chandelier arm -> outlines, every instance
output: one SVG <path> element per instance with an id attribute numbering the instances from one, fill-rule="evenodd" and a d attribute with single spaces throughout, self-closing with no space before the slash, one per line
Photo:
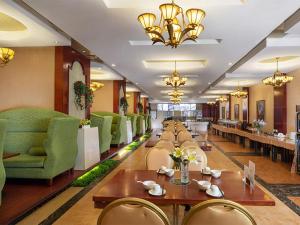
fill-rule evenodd
<path id="1" fill-rule="evenodd" d="M 169 44 L 173 44 L 173 36 L 174 32 L 172 24 L 167 24 L 167 27 L 169 35 L 169 39 L 171 43 Z"/>
<path id="2" fill-rule="evenodd" d="M 194 30 L 194 28 L 185 28 L 182 32 L 179 40 L 181 43 L 188 39 L 189 38 L 187 38 L 182 41 L 183 37 L 189 32 L 192 30 Z M 191 41 L 193 38 L 188 37 L 190 38 Z"/>
<path id="3" fill-rule="evenodd" d="M 161 35 L 162 34 L 156 31 L 149 31 L 147 32 L 158 36 L 160 40 L 161 39 L 164 43 L 165 41 L 165 40 L 163 36 Z"/>

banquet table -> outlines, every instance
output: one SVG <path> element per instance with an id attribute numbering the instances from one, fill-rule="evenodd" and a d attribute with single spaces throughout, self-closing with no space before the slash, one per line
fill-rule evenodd
<path id="1" fill-rule="evenodd" d="M 275 201 L 263 191 L 260 187 L 256 186 L 252 189 L 242 181 L 243 175 L 239 172 L 227 171 L 223 171 L 221 177 L 217 179 L 204 175 L 197 171 L 189 171 L 190 183 L 186 185 L 179 185 L 174 183 L 173 180 L 178 177 L 180 172 L 176 171 L 174 177 L 170 178 L 164 175 L 158 175 L 156 171 L 146 170 L 121 170 L 102 187 L 99 191 L 94 194 L 93 199 L 95 208 L 103 208 L 112 201 L 122 198 L 131 197 L 141 198 L 158 205 L 173 205 L 174 215 L 175 222 L 177 221 L 178 215 L 178 206 L 183 204 L 194 205 L 213 198 L 209 196 L 204 192 L 199 190 L 196 182 L 192 181 L 193 179 L 200 180 L 210 180 L 211 183 L 219 186 L 224 193 L 224 198 L 238 203 L 243 205 L 262 206 L 275 206 Z M 136 181 L 143 181 L 145 180 L 152 180 L 159 184 L 166 189 L 166 194 L 163 196 L 152 196 L 144 189 L 142 184 Z"/>

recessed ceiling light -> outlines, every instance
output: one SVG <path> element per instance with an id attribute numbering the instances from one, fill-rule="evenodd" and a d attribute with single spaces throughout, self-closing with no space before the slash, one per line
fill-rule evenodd
<path id="1" fill-rule="evenodd" d="M 112 67 L 116 67 L 116 65 L 115 64 L 111 64 Z"/>
<path id="2" fill-rule="evenodd" d="M 212 84 L 210 83 L 212 82 L 208 82 L 208 85 Z"/>
<path id="3" fill-rule="evenodd" d="M 137 85 L 140 84 L 136 82 L 135 84 Z"/>
<path id="4" fill-rule="evenodd" d="M 231 66 L 234 64 L 231 62 L 229 62 L 228 65 Z"/>
<path id="5" fill-rule="evenodd" d="M 86 51 L 84 50 L 82 50 L 82 53 L 86 53 Z"/>
<path id="6" fill-rule="evenodd" d="M 56 44 L 60 43 L 56 40 L 53 42 Z"/>

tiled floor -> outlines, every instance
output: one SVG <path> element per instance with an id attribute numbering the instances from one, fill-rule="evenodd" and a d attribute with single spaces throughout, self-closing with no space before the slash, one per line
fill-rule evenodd
<path id="1" fill-rule="evenodd" d="M 92 225 L 96 224 L 97 219 L 102 210 L 99 209 L 95 209 L 93 205 L 92 196 L 100 188 L 113 176 L 121 169 L 127 168 L 136 169 L 144 169 L 145 165 L 144 158 L 147 151 L 146 147 L 141 147 L 126 159 L 113 171 L 93 188 L 56 221 L 54 224 L 65 225 Z M 261 206 L 246 206 L 254 216 L 258 224 L 259 225 L 300 225 L 300 217 L 271 193 L 258 183 L 257 185 L 261 186 L 271 197 L 275 199 L 276 205 L 263 207 Z M 213 147 L 212 152 L 206 152 L 208 159 L 208 163 L 210 167 L 237 171 L 241 170 L 233 161 L 222 152 Z M 42 209 L 44 213 L 38 212 L 34 213 L 19 224 L 35 224 L 33 221 L 37 224 L 45 219 L 48 213 L 49 216 L 54 211 L 48 205 L 48 208 Z M 69 198 L 68 194 L 63 193 L 55 199 L 58 203 L 59 199 L 63 202 Z M 161 207 L 166 212 L 170 219 L 172 218 L 172 212 L 171 207 Z M 183 212 L 182 207 L 180 213 L 182 219 Z M 293 199 L 293 201 L 298 201 L 298 199 Z M 280 173 L 278 176 L 282 176 Z M 217 140 L 221 139 L 216 138 Z"/>

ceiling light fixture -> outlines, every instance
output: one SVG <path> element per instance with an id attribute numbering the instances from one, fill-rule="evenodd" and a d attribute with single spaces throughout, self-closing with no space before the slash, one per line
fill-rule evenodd
<path id="1" fill-rule="evenodd" d="M 185 77 L 181 77 L 177 71 L 176 62 L 175 60 L 175 70 L 170 77 L 165 78 L 164 81 L 167 86 L 171 86 L 175 88 L 175 89 L 179 87 L 180 86 L 184 86 L 186 84 L 187 78 Z"/>
<path id="2" fill-rule="evenodd" d="M 153 44 L 162 43 L 166 46 L 171 46 L 172 48 L 176 48 L 182 43 L 188 40 L 195 41 L 204 29 L 204 27 L 201 23 L 205 16 L 205 11 L 201 9 L 192 8 L 187 10 L 185 14 L 188 20 L 188 24 L 186 24 L 185 19 L 184 13 L 182 8 L 174 3 L 174 0 L 172 0 L 172 3 L 168 3 L 160 5 L 159 8 L 161 13 L 160 17 L 160 21 L 158 25 L 155 25 L 156 15 L 152 13 L 145 13 L 138 16 L 138 20 L 142 25 L 149 37 L 153 42 Z M 168 33 L 168 39 L 166 40 L 163 35 L 164 31 Z"/>
<path id="3" fill-rule="evenodd" d="M 248 96 L 248 92 L 241 89 L 240 90 L 239 84 L 239 80 L 238 82 L 238 86 L 237 90 L 234 91 L 229 94 L 232 96 L 238 98 L 246 98 Z"/>
<path id="4" fill-rule="evenodd" d="M 14 58 L 14 54 L 15 54 L 14 50 L 13 50 L 9 48 L 0 48 L 0 66 L 4 66 L 5 65 L 9 62 Z"/>
<path id="5" fill-rule="evenodd" d="M 168 93 L 169 96 L 176 98 L 180 97 L 184 95 L 184 93 L 180 91 L 179 91 L 176 87 L 173 91 Z"/>
<path id="6" fill-rule="evenodd" d="M 94 92 L 99 89 L 105 86 L 103 85 L 105 84 L 98 82 L 91 82 L 90 87 L 93 92 Z"/>
<path id="7" fill-rule="evenodd" d="M 208 101 L 207 104 L 209 105 L 213 105 L 217 103 L 213 101 L 212 101 Z"/>
<path id="8" fill-rule="evenodd" d="M 218 101 L 221 103 L 226 102 L 229 100 L 225 97 L 222 96 L 218 98 L 215 100 Z"/>
<path id="9" fill-rule="evenodd" d="M 281 73 L 278 68 L 279 59 L 281 58 L 277 57 L 276 60 L 276 64 L 277 68 L 273 75 L 262 80 L 262 82 L 266 85 L 270 85 L 276 87 L 280 87 L 287 83 L 291 82 L 293 79 L 293 77 L 291 76 L 289 76 L 285 73 Z"/>
<path id="10" fill-rule="evenodd" d="M 170 100 L 173 104 L 177 104 L 181 103 L 181 98 L 179 97 L 176 98 L 172 97 L 171 96 Z"/>

